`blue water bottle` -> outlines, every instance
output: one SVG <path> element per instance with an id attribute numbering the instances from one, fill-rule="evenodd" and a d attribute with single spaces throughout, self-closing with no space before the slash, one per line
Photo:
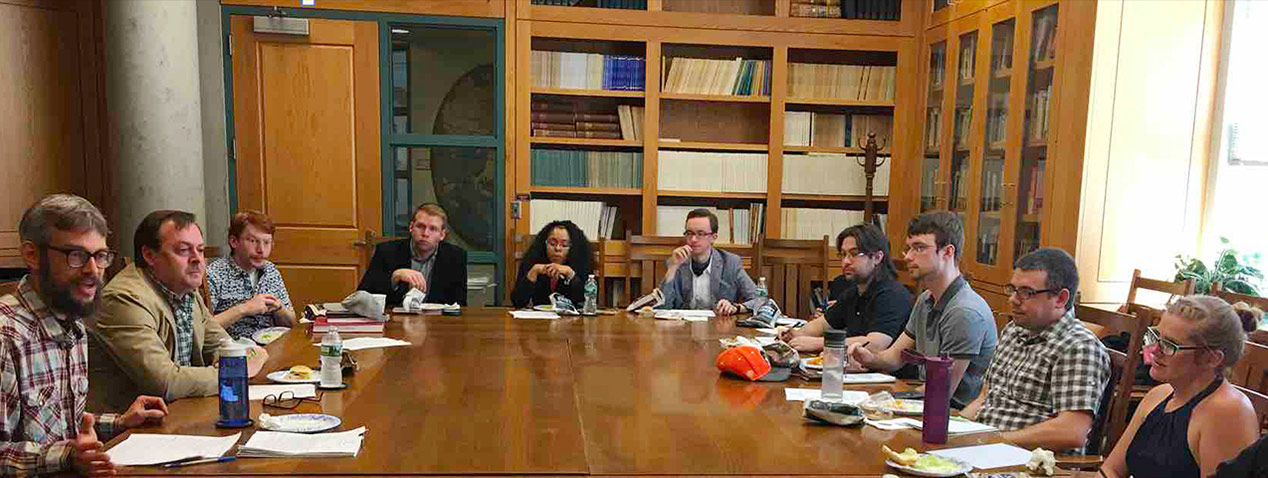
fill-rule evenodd
<path id="1" fill-rule="evenodd" d="M 216 427 L 231 428 L 240 428 L 253 425 L 253 421 L 250 417 L 250 409 L 248 389 L 247 358 L 247 346 L 226 339 L 221 341 L 219 364 L 218 394 L 219 398 L 219 417 L 216 423 Z"/>

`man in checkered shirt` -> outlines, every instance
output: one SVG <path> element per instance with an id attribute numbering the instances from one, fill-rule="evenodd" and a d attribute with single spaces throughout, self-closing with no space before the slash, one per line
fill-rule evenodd
<path id="1" fill-rule="evenodd" d="M 1001 333 L 1000 344 L 979 396 L 962 411 L 962 415 L 999 428 L 1008 441 L 1026 448 L 1041 447 L 1056 451 L 1081 450 L 1085 444 L 1111 371 L 1108 353 L 1097 337 L 1075 318 L 1072 311 L 1078 284 L 1077 268 L 1072 257 L 1061 249 L 1043 248 L 1030 253 L 1018 260 L 1006 290 L 1010 296 L 1013 319 Z"/>
<path id="2" fill-rule="evenodd" d="M 70 472 L 93 476 L 114 473 L 114 465 L 102 450 L 103 441 L 126 429 L 162 420 L 168 409 L 159 397 L 138 396 L 124 414 L 85 414 L 88 384 L 85 330 L 81 320 L 94 312 L 105 271 L 117 254 L 106 247 L 107 225 L 100 211 L 85 199 L 71 195 L 59 194 L 46 197 L 25 212 L 19 224 L 20 254 L 31 272 L 21 280 L 16 293 L 0 297 L 0 476 L 22 476 Z"/>

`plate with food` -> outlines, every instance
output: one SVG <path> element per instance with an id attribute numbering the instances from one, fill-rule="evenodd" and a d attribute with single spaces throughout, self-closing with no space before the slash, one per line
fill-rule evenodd
<path id="1" fill-rule="evenodd" d="M 319 374 L 308 366 L 302 365 L 297 365 L 287 370 L 280 370 L 269 373 L 265 376 L 273 382 L 289 384 L 306 383 L 320 383 Z"/>
<path id="2" fill-rule="evenodd" d="M 972 466 L 958 460 L 925 453 L 919 453 L 911 448 L 907 448 L 901 453 L 896 453 L 886 445 L 881 448 L 887 458 L 885 462 L 888 466 L 912 475 L 928 477 L 952 477 L 961 475 L 972 470 Z"/>
<path id="3" fill-rule="evenodd" d="M 823 356 L 818 356 L 814 357 L 802 358 L 802 364 L 803 368 L 810 370 L 822 370 L 823 366 Z"/>
<path id="4" fill-rule="evenodd" d="M 277 339 L 290 330 L 290 328 L 284 327 L 269 327 L 271 328 L 262 329 L 257 331 L 252 335 L 252 339 L 259 345 L 266 345 Z"/>
<path id="5" fill-rule="evenodd" d="M 892 404 L 883 405 L 882 408 L 887 408 L 895 415 L 918 416 L 923 415 L 923 400 L 911 399 L 895 399 Z"/>
<path id="6" fill-rule="evenodd" d="M 287 415 L 273 416 L 262 414 L 259 421 L 260 428 L 272 431 L 299 433 L 315 433 L 333 429 L 341 425 L 341 419 L 331 415 L 315 413 L 300 413 Z"/>
<path id="7" fill-rule="evenodd" d="M 537 311 L 550 312 L 555 312 L 556 310 L 553 304 L 547 304 L 543 305 L 537 305 L 532 308 Z"/>

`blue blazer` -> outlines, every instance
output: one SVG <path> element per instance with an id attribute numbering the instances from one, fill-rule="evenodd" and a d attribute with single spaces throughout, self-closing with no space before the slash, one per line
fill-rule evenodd
<path id="1" fill-rule="evenodd" d="M 756 285 L 744 270 L 742 258 L 732 253 L 713 248 L 711 255 L 710 268 L 708 272 L 711 291 L 714 300 L 726 299 L 737 305 L 743 304 L 751 311 L 756 301 Z M 665 299 L 665 303 L 658 308 L 669 309 L 687 309 L 692 300 L 694 277 L 690 264 L 684 263 L 676 272 L 674 276 L 661 283 L 659 288 Z"/>

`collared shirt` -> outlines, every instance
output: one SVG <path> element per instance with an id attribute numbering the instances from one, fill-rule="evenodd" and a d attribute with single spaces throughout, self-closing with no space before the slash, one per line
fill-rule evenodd
<path id="1" fill-rule="evenodd" d="M 951 402 L 954 407 L 962 408 L 978 396 L 986 370 L 995 352 L 998 342 L 993 314 L 989 306 L 968 284 L 963 277 L 957 277 L 948 287 L 936 303 L 931 292 L 927 290 L 917 299 L 904 332 L 914 338 L 914 352 L 925 355 L 948 354 L 954 359 L 969 359 L 969 365 L 957 388 L 952 391 Z M 920 379 L 925 379 L 925 367 L 920 367 Z"/>
<path id="2" fill-rule="evenodd" d="M 833 329 L 845 330 L 848 336 L 864 336 L 873 332 L 883 333 L 895 339 L 901 334 L 910 315 L 913 299 L 912 294 L 896 279 L 888 277 L 874 279 L 862 294 L 852 282 L 841 291 L 837 297 L 837 302 L 825 312 L 825 319 Z"/>
<path id="3" fill-rule="evenodd" d="M 1001 336 L 999 349 L 987 373 L 988 391 L 978 417 L 979 421 L 1005 431 L 1025 428 L 1049 419 L 1064 411 L 1087 411 L 1093 414 L 1097 412 L 1102 394 L 1110 376 L 1110 360 L 1105 348 L 1095 335 L 1082 325 L 1070 311 L 1042 332 L 1033 332 L 1013 323 L 1006 326 Z"/>
<path id="4" fill-rule="evenodd" d="M 88 364 L 84 325 L 76 318 L 62 318 L 47 307 L 29 282 L 35 279 L 28 275 L 20 283 L 16 294 L 0 297 L 0 476 L 55 473 L 70 467 L 70 441 L 76 437 L 86 405 L 88 388 Z M 117 426 L 118 414 L 97 415 L 94 427 L 101 442 L 108 440 L 119 431 Z"/>
<path id="5" fill-rule="evenodd" d="M 712 262 L 710 257 L 710 260 L 702 273 L 695 275 L 693 269 L 692 286 L 692 297 L 689 309 L 701 310 L 708 309 L 712 309 L 716 302 L 712 296 L 711 283 L 711 276 Z"/>
<path id="6" fill-rule="evenodd" d="M 182 295 L 178 295 L 173 292 L 154 276 L 148 267 L 144 271 L 147 277 L 171 308 L 174 314 L 176 328 L 176 338 L 175 343 L 177 364 L 181 366 L 192 366 L 193 334 L 193 306 L 195 297 L 193 292 L 188 292 Z"/>
<path id="7" fill-rule="evenodd" d="M 271 294 L 281 302 L 283 309 L 292 307 L 287 290 L 280 273 L 273 263 L 266 261 L 263 266 L 251 272 L 244 271 L 232 258 L 225 257 L 215 260 L 208 266 L 207 275 L 210 306 L 213 314 L 219 314 L 260 294 Z M 225 329 L 233 338 L 250 337 L 255 332 L 275 325 L 273 313 L 243 317 Z"/>
<path id="8" fill-rule="evenodd" d="M 411 250 L 415 252 L 411 260 L 411 269 L 421 272 L 429 289 L 431 287 L 432 279 L 432 272 L 439 247 L 435 250 L 426 258 L 419 258 L 413 244 L 411 244 Z"/>

